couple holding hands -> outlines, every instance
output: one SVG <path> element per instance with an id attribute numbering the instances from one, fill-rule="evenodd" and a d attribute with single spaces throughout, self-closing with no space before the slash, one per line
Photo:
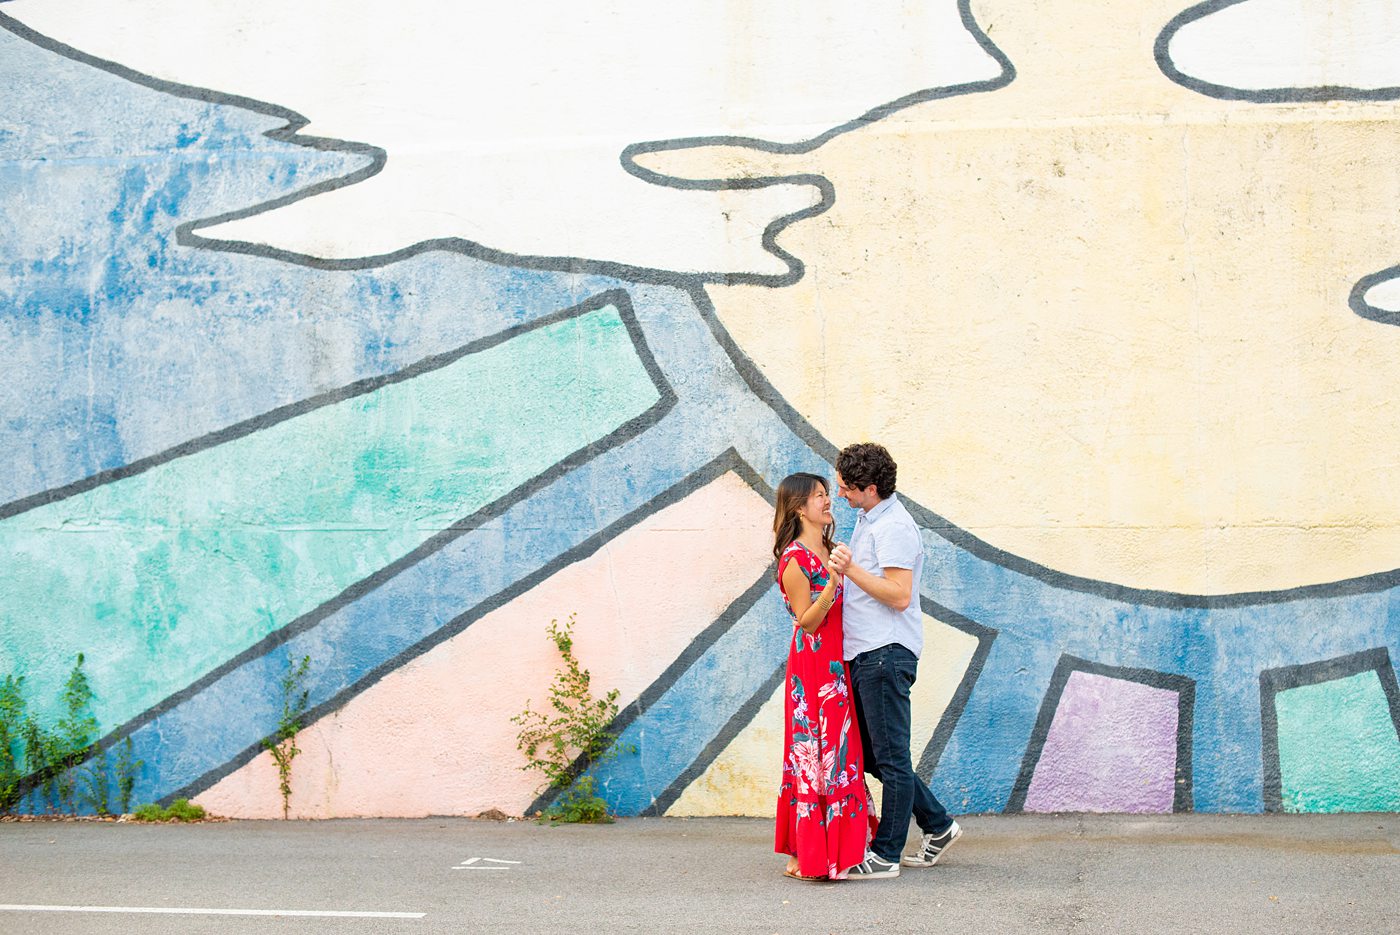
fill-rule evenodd
<path id="1" fill-rule="evenodd" d="M 924 638 L 918 590 L 924 557 L 919 529 L 895 494 L 896 465 L 885 447 L 865 442 L 842 449 L 836 461 L 837 493 L 859 512 L 849 546 L 835 543 L 831 495 L 826 479 L 806 472 L 790 475 L 778 485 L 774 526 L 779 585 L 793 624 L 785 682 L 785 749 L 776 823 L 775 851 L 790 855 L 785 875 L 804 880 L 897 878 L 901 867 L 932 867 L 962 831 L 913 769 L 910 752 L 911 710 L 910 695 Z M 863 773 L 876 777 L 884 787 L 879 819 L 872 809 Z M 918 847 L 901 857 L 911 815 L 923 831 Z"/>

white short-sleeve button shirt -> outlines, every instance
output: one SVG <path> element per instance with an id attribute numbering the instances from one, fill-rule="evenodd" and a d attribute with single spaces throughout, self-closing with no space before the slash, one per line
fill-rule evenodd
<path id="1" fill-rule="evenodd" d="M 902 644 L 917 657 L 921 654 L 923 639 L 922 614 L 918 597 L 924 558 L 922 540 L 916 522 L 893 493 L 871 509 L 859 512 L 850 543 L 853 561 L 871 574 L 882 577 L 884 568 L 911 569 L 913 577 L 914 594 L 909 607 L 900 612 L 885 606 L 864 592 L 852 580 L 846 579 L 843 618 L 844 641 L 843 656 L 847 661 L 864 652 L 894 643 Z"/>

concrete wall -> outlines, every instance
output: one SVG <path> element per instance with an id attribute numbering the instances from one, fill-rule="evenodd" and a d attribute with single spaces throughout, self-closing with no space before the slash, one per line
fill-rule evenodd
<path id="1" fill-rule="evenodd" d="M 522 813 L 542 804 L 515 748 L 514 714 L 544 696 L 556 661 L 544 625 L 577 614 L 577 654 L 600 688 L 619 688 L 625 755 L 596 769 L 603 794 L 623 814 L 772 814 L 778 775 L 786 617 L 770 582 L 771 487 L 792 469 L 826 473 L 840 444 L 873 437 L 891 447 L 929 554 L 921 590 L 928 642 L 915 692 L 914 758 L 956 811 L 1400 810 L 1400 484 L 1400 266 L 1400 4 L 1371 0 L 1069 3 L 1065 0 L 681 3 L 618 0 L 602 10 L 531 0 L 497 10 L 438 3 L 19 0 L 0 5 L 0 437 L 9 455 L 0 474 L 0 672 L 23 674 L 32 703 L 49 718 L 75 654 L 85 652 L 104 744 L 133 739 L 140 802 L 187 794 L 226 816 L 280 816 L 276 770 L 258 744 L 276 727 L 286 659 L 308 656 L 311 715 L 294 768 L 294 816 Z"/>

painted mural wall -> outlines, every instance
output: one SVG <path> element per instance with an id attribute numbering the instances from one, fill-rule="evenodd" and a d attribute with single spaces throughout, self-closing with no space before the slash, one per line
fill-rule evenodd
<path id="1" fill-rule="evenodd" d="M 899 492 L 924 529 L 926 646 L 914 695 L 914 758 L 941 798 L 957 811 L 1400 811 L 1400 394 L 1400 3 L 1390 0 L 1117 0 L 1088 6 L 1060 0 L 768 0 L 598 4 L 215 0 L 14 0 L 0 4 L 0 504 L 0 673 L 22 676 L 33 709 L 51 719 L 76 654 L 84 653 L 103 752 L 132 740 L 138 802 L 189 796 L 223 816 L 280 816 L 276 769 L 261 743 L 277 728 L 287 659 L 308 658 L 309 711 L 290 810 L 301 817 L 527 813 L 544 803 L 516 748 L 512 716 L 545 695 L 557 662 L 545 625 L 576 614 L 576 653 L 598 687 L 619 689 L 622 756 L 594 768 L 602 793 L 621 814 L 772 814 L 777 787 L 787 620 L 772 582 L 771 491 L 793 469 L 827 474 L 841 444 L 880 439 L 899 460 Z"/>

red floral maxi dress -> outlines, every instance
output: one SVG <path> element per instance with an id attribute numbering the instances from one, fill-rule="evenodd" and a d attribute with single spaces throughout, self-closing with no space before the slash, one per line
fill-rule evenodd
<path id="1" fill-rule="evenodd" d="M 782 597 L 794 625 L 787 658 L 785 702 L 785 749 L 775 828 L 775 851 L 797 856 L 800 875 L 844 879 L 848 868 L 862 861 L 878 820 L 871 814 L 864 779 L 861 741 L 851 702 L 847 669 L 842 657 L 842 592 L 815 633 L 807 635 L 798 625 L 785 589 Z M 779 585 L 788 562 L 796 561 L 809 581 L 811 599 L 815 601 L 827 584 L 828 576 L 822 561 L 806 546 L 795 540 L 781 555 L 778 566 Z"/>

